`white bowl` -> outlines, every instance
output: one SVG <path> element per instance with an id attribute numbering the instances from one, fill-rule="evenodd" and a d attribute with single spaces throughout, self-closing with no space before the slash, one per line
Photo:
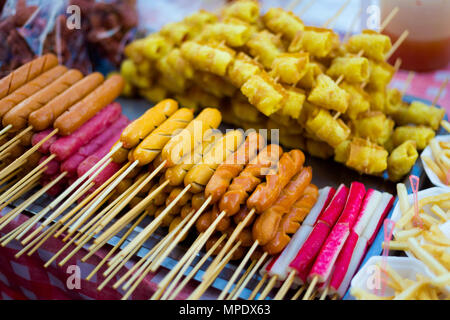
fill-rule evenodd
<path id="1" fill-rule="evenodd" d="M 432 183 L 436 186 L 448 189 L 450 190 L 450 186 L 448 186 L 442 182 L 434 172 L 430 168 L 425 162 L 423 159 L 424 155 L 434 160 L 433 153 L 432 155 L 431 147 L 428 145 L 423 151 L 421 154 L 421 160 L 425 171 L 428 177 Z M 440 135 L 435 137 L 435 139 L 439 142 L 450 142 L 450 135 Z"/>

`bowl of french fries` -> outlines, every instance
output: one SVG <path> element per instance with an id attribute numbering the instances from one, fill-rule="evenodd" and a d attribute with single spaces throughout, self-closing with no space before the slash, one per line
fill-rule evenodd
<path id="1" fill-rule="evenodd" d="M 450 135 L 445 135 L 443 136 L 438 136 L 432 139 L 429 144 L 424 150 L 421 155 L 421 159 L 426 173 L 431 182 L 436 186 L 446 188 L 450 188 Z"/>
<path id="2" fill-rule="evenodd" d="M 372 256 L 355 276 L 352 280 L 350 292 L 353 298 L 360 300 L 441 300 L 449 298 L 448 284 L 450 280 L 450 272 L 442 276 L 435 276 L 423 262 L 415 258 L 407 257 L 385 256 Z"/>

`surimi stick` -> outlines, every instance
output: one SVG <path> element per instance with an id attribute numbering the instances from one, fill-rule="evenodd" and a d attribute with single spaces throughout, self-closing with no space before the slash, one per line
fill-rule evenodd
<path id="1" fill-rule="evenodd" d="M 392 207 L 394 201 L 394 197 L 388 193 L 382 193 L 382 197 L 378 207 L 373 214 L 367 226 L 363 231 L 362 236 L 367 240 L 369 245 L 372 243 L 376 236 L 376 232 L 379 228 L 383 222 L 384 217 L 388 214 Z"/>

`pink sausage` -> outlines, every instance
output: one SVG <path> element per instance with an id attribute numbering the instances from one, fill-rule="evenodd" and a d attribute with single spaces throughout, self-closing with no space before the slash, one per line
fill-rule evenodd
<path id="1" fill-rule="evenodd" d="M 40 153 L 45 154 L 50 154 L 50 149 L 51 145 L 57 141 L 59 137 L 58 135 L 54 135 L 44 143 L 42 145 L 38 150 Z M 32 145 L 34 146 L 37 144 L 47 136 L 53 131 L 52 129 L 48 129 L 34 134 L 32 138 Z"/>
<path id="2" fill-rule="evenodd" d="M 49 176 L 53 176 L 57 175 L 60 171 L 60 162 L 55 159 L 54 159 L 50 161 L 45 165 L 47 167 L 46 172 L 45 170 L 44 175 Z M 39 164 L 40 164 L 44 162 L 48 157 L 49 156 L 44 156 L 40 159 Z"/>
<path id="3" fill-rule="evenodd" d="M 126 116 L 121 115 L 113 124 L 92 140 L 87 144 L 79 149 L 77 153 L 71 156 L 62 163 L 61 167 L 61 171 L 66 171 L 72 175 L 77 175 L 77 168 L 85 159 L 93 154 L 107 143 L 109 139 L 117 134 L 117 132 L 122 132 L 124 128 L 130 123 Z"/>
<path id="4" fill-rule="evenodd" d="M 320 216 L 318 220 L 321 221 L 326 222 L 329 226 L 333 226 L 340 215 L 346 203 L 348 192 L 348 188 L 343 184 L 339 186 L 339 187 L 334 196 L 332 200 L 328 206 Z"/>
<path id="5" fill-rule="evenodd" d="M 346 274 L 352 258 L 353 254 L 355 248 L 359 238 L 358 234 L 353 231 L 352 230 L 344 246 L 337 259 L 335 264 L 335 268 L 331 278 L 330 287 L 337 292 Z"/>
<path id="6" fill-rule="evenodd" d="M 68 182 L 66 177 L 65 177 L 61 180 L 46 192 L 49 196 L 55 197 L 61 193 L 67 186 L 67 184 Z M 45 186 L 55 179 L 57 178 L 57 174 L 56 176 L 48 177 L 44 177 L 41 181 L 42 185 Z"/>
<path id="7" fill-rule="evenodd" d="M 365 187 L 362 183 L 357 182 L 353 182 L 350 187 L 349 193 L 347 199 L 344 209 L 337 223 L 347 223 L 350 229 L 352 229 L 359 215 L 362 203 L 366 192 Z"/>
<path id="8" fill-rule="evenodd" d="M 100 133 L 104 131 L 108 127 L 117 120 L 121 113 L 121 106 L 117 103 L 112 103 L 100 111 L 93 117 L 73 133 L 71 135 L 59 138 L 56 142 L 51 145 L 50 152 L 56 155 L 61 161 L 66 159 L 84 145 L 85 145 Z"/>

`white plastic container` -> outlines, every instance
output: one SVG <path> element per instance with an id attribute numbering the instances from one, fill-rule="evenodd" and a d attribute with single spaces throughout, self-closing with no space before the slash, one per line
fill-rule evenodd
<path id="1" fill-rule="evenodd" d="M 426 173 L 428 177 L 433 184 L 433 185 L 450 190 L 450 186 L 445 185 L 438 177 L 430 168 L 425 162 L 423 159 L 424 156 L 428 157 L 434 160 L 434 158 L 430 146 L 427 146 L 423 151 L 421 154 L 421 160 Z M 450 135 L 441 135 L 434 138 L 439 142 L 450 142 Z"/>

